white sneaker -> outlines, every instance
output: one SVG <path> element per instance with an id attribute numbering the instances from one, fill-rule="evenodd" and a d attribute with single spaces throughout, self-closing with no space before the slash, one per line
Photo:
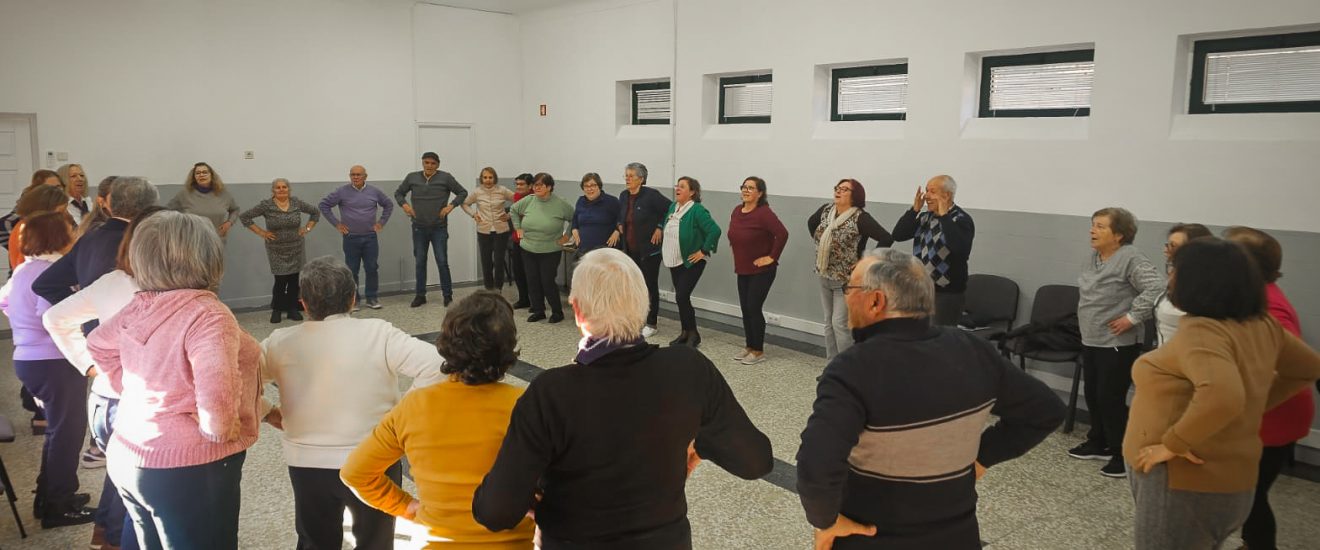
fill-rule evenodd
<path id="1" fill-rule="evenodd" d="M 766 361 L 767 359 L 764 353 L 757 355 L 749 353 L 745 358 L 740 361 L 743 365 L 753 365 L 761 363 Z"/>
<path id="2" fill-rule="evenodd" d="M 366 306 L 371 309 L 380 309 L 383 307 L 378 300 L 374 299 L 367 299 Z"/>
<path id="3" fill-rule="evenodd" d="M 642 338 L 649 338 L 657 334 L 659 332 L 656 328 L 649 326 L 644 326 L 641 332 Z"/>
<path id="4" fill-rule="evenodd" d="M 733 356 L 733 360 L 741 362 L 750 355 L 750 351 L 746 349 L 743 349 Z"/>

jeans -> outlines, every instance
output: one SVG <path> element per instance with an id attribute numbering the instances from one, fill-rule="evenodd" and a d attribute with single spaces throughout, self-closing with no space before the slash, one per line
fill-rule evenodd
<path id="1" fill-rule="evenodd" d="M 831 359 L 849 347 L 854 343 L 851 330 L 848 324 L 848 312 L 843 291 L 843 283 L 824 277 L 819 277 L 822 305 L 824 310 L 826 359 Z"/>
<path id="2" fill-rule="evenodd" d="M 510 262 L 512 273 L 512 279 L 518 291 L 518 296 L 517 303 L 523 304 L 530 303 L 527 275 L 524 267 L 523 258 L 523 251 L 518 243 L 510 243 Z"/>
<path id="3" fill-rule="evenodd" d="M 940 326 L 947 326 L 956 327 L 961 317 L 965 303 L 965 293 L 941 293 L 937 292 L 935 296 L 935 307 L 934 324 Z"/>
<path id="4" fill-rule="evenodd" d="M 379 282 L 378 269 L 379 244 L 377 234 L 373 232 L 368 234 L 349 234 L 343 236 L 343 248 L 347 265 L 354 277 L 355 285 L 358 281 L 359 267 L 365 267 L 366 275 L 366 283 L 365 296 L 367 300 L 376 300 L 378 296 L 378 286 Z"/>
<path id="5" fill-rule="evenodd" d="M 295 526 L 298 537 L 297 549 L 302 550 L 337 550 L 342 547 L 344 535 L 342 526 L 344 510 L 348 509 L 352 517 L 352 530 L 357 548 L 370 549 L 393 548 L 395 518 L 362 502 L 340 479 L 338 469 L 309 468 L 288 466 L 288 470 L 293 490 L 295 514 Z M 401 464 L 396 464 L 387 470 L 387 476 L 397 484 L 402 483 Z"/>
<path id="6" fill-rule="evenodd" d="M 426 293 L 426 286 L 428 274 L 426 265 L 427 261 L 428 247 L 434 252 L 435 262 L 439 273 L 443 296 L 451 297 L 453 293 L 451 276 L 447 260 L 447 244 L 448 236 L 447 227 L 442 225 L 428 227 L 413 225 L 412 229 L 413 247 L 416 269 L 415 273 L 416 281 L 416 294 L 423 297 Z"/>
<path id="7" fill-rule="evenodd" d="M 508 247 L 510 232 L 500 233 L 478 234 L 478 243 L 484 287 L 489 290 L 496 290 L 504 286 L 506 248 Z"/>
<path id="8" fill-rule="evenodd" d="M 1269 491 L 1283 468 L 1293 456 L 1295 443 L 1290 443 L 1280 446 L 1264 446 L 1258 469 L 1258 478 L 1254 495 L 1254 502 L 1242 528 L 1241 538 L 1250 550 L 1274 550 L 1276 546 L 1277 525 L 1268 498 Z"/>
<path id="9" fill-rule="evenodd" d="M 530 298 L 530 313 L 535 314 L 544 314 L 548 303 L 552 315 L 559 316 L 563 315 L 562 305 L 558 289 L 556 285 L 556 273 L 560 265 L 563 253 L 559 251 L 547 253 L 534 253 L 524 250 L 522 253 L 527 275 Z"/>
<path id="10" fill-rule="evenodd" d="M 647 287 L 649 303 L 649 309 L 645 325 L 653 327 L 658 323 L 659 300 L 659 291 L 658 280 L 661 263 L 660 253 L 647 256 L 629 254 L 641 270 Z"/>
<path id="11" fill-rule="evenodd" d="M 754 274 L 737 276 L 737 283 L 745 336 L 745 347 L 757 352 L 763 352 L 766 326 L 763 308 L 777 273 L 777 267 L 771 266 L 765 271 Z"/>
<path id="12" fill-rule="evenodd" d="M 295 273 L 285 275 L 275 275 L 272 296 L 272 301 L 271 306 L 272 310 L 286 312 L 299 310 L 298 303 L 300 296 L 299 281 L 298 283 L 299 273 Z"/>
<path id="13" fill-rule="evenodd" d="M 95 518 L 95 524 L 102 527 L 105 531 L 104 535 L 107 542 L 124 550 L 134 550 L 138 548 L 134 531 L 121 496 L 107 472 L 105 476 Z M 119 400 L 105 397 L 95 393 L 89 393 L 88 399 L 89 427 L 95 445 L 104 452 L 108 446 L 117 414 Z"/>
<path id="14" fill-rule="evenodd" d="M 1234 493 L 1206 493 L 1169 489 L 1167 464 L 1158 464 L 1148 473 L 1142 473 L 1129 464 L 1127 468 L 1130 487 L 1135 500 L 1134 533 L 1136 550 L 1162 550 L 1175 549 L 1186 550 L 1217 549 L 1242 525 L 1251 507 L 1253 491 Z"/>
<path id="15" fill-rule="evenodd" d="M 1141 353 L 1139 344 L 1119 347 L 1083 347 L 1082 358 L 1085 402 L 1091 418 L 1091 427 L 1087 435 L 1087 441 L 1101 444 L 1117 455 L 1121 453 L 1123 439 L 1128 420 L 1129 408 L 1126 401 L 1131 382 L 1132 365 Z"/>
<path id="16" fill-rule="evenodd" d="M 246 450 L 210 463 L 187 467 L 154 469 L 133 467 L 131 462 L 110 457 L 107 470 L 118 486 L 142 547 L 148 550 L 171 549 L 192 549 L 236 550 L 238 546 L 239 515 L 242 471 Z"/>
<path id="17" fill-rule="evenodd" d="M 707 261 L 699 261 L 688 267 L 681 265 L 670 268 L 673 285 L 675 289 L 675 298 L 679 313 L 681 328 L 684 332 L 697 332 L 695 309 L 690 298 L 704 271 Z"/>
<path id="18" fill-rule="evenodd" d="M 68 507 L 79 486 L 77 473 L 79 460 L 87 428 L 87 379 L 65 359 L 13 360 L 14 370 L 19 380 L 42 404 L 48 424 L 43 445 L 39 472 L 36 483 L 38 496 L 52 509 L 61 510 Z"/>

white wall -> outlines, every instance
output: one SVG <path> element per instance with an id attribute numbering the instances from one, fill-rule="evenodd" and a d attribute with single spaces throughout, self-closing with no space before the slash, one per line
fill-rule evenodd
<path id="1" fill-rule="evenodd" d="M 409 4 L 342 0 L 119 1 L 71 0 L 33 2 L 5 0 L 0 13 L 0 111 L 37 113 L 41 149 L 70 152 L 70 160 L 83 163 L 94 181 L 109 174 L 141 174 L 159 183 L 180 183 L 194 162 L 209 161 L 228 182 L 267 182 L 278 176 L 295 180 L 345 181 L 349 165 L 365 164 L 373 177 L 395 178 L 414 166 L 411 15 Z M 242 160 L 244 150 L 254 150 L 255 160 Z"/>

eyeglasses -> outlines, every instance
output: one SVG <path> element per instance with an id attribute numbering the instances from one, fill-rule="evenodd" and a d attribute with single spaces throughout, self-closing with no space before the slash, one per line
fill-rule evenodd
<path id="1" fill-rule="evenodd" d="M 740 190 L 747 191 L 755 191 L 759 189 L 756 186 L 752 185 L 744 185 L 740 187 Z"/>
<path id="2" fill-rule="evenodd" d="M 869 289 L 863 285 L 843 285 L 842 290 L 843 294 L 847 295 L 854 290 L 875 290 L 873 289 Z"/>
<path id="3" fill-rule="evenodd" d="M 851 187 L 843 184 L 842 184 L 834 186 L 834 191 L 837 191 L 836 192 L 841 190 L 844 191 L 851 191 Z"/>
<path id="4" fill-rule="evenodd" d="M 543 188 L 548 187 L 546 183 L 536 182 L 538 183 L 533 183 L 532 186 L 534 188 Z"/>

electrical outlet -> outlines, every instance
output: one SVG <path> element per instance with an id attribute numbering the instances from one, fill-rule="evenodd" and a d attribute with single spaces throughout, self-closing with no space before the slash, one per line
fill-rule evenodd
<path id="1" fill-rule="evenodd" d="M 250 150 L 244 151 L 243 156 L 244 160 L 253 160 L 255 157 L 254 151 Z"/>
<path id="2" fill-rule="evenodd" d="M 778 326 L 782 326 L 781 321 L 780 315 L 772 313 L 765 313 L 764 315 L 767 323 L 773 325 Z"/>
<path id="3" fill-rule="evenodd" d="M 62 162 L 67 162 L 69 158 L 69 152 L 57 152 L 56 155 L 57 161 Z"/>

